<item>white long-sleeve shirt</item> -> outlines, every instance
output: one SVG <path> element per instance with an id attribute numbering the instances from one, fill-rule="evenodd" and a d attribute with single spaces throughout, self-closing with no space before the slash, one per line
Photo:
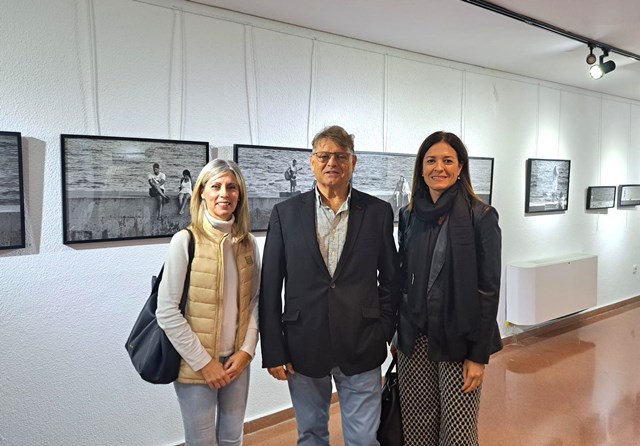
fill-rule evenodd
<path id="1" fill-rule="evenodd" d="M 156 315 L 159 324 L 180 355 L 193 370 L 199 370 L 211 361 L 211 357 L 202 345 L 179 309 L 188 263 L 189 234 L 183 230 L 172 236 L 164 266 L 163 277 L 159 287 Z M 238 306 L 238 276 L 232 244 L 231 237 L 227 237 L 223 244 L 223 259 L 224 269 L 222 329 L 219 352 L 220 356 L 227 356 L 233 353 L 237 328 Z M 253 235 L 249 234 L 253 239 L 255 265 L 251 291 L 250 316 L 246 337 L 240 349 L 246 352 L 253 358 L 258 340 L 258 299 L 261 261 L 258 248 Z M 218 220 L 206 213 L 207 220 L 218 230 L 225 233 L 230 233 L 234 218 L 227 222 Z"/>

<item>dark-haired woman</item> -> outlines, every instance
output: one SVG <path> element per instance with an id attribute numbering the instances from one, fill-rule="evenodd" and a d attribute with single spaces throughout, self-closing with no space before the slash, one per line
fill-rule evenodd
<path id="1" fill-rule="evenodd" d="M 397 341 L 400 394 L 405 446 L 478 445 L 477 423 L 481 386 L 485 367 L 491 354 L 502 348 L 496 317 L 498 307 L 501 270 L 501 234 L 496 210 L 479 199 L 471 186 L 466 146 L 455 134 L 436 131 L 422 143 L 416 158 L 410 203 L 400 211 L 399 240 L 405 293 L 399 312 Z"/>

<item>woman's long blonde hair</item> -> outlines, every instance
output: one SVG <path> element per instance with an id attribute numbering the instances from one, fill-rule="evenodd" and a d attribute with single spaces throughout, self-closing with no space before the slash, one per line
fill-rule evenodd
<path id="1" fill-rule="evenodd" d="M 202 198 L 202 194 L 207 183 L 210 179 L 215 178 L 227 172 L 233 173 L 237 181 L 239 190 L 239 197 L 237 206 L 233 213 L 235 218 L 232 231 L 232 234 L 238 242 L 243 241 L 247 236 L 249 232 L 249 220 L 248 201 L 246 184 L 243 176 L 238 166 L 234 161 L 221 159 L 214 159 L 205 165 L 199 174 L 193 189 L 190 206 L 190 210 L 192 218 L 191 225 L 191 229 L 204 233 L 204 223 L 206 208 L 206 204 Z"/>

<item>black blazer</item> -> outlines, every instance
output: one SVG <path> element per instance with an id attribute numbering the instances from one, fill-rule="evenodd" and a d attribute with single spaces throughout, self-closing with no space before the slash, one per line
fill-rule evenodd
<path id="1" fill-rule="evenodd" d="M 395 329 L 396 311 L 399 300 L 399 288 L 397 284 L 397 253 L 393 235 L 393 214 L 390 204 L 352 188 L 346 239 L 334 276 L 330 276 L 319 249 L 316 233 L 316 199 L 314 191 L 304 193 L 276 205 L 272 211 L 263 254 L 262 273 L 259 309 L 259 319 L 263 364 L 264 368 L 274 367 L 291 362 L 295 370 L 309 377 L 325 377 L 336 364 L 348 376 L 371 370 L 381 364 L 387 356 L 386 342 L 390 340 Z M 284 283 L 284 312 L 282 295 Z"/>
<path id="2" fill-rule="evenodd" d="M 405 207 L 400 212 L 400 221 L 398 231 L 405 291 L 399 311 L 397 347 L 407 356 L 412 356 L 414 349 L 415 339 L 418 335 L 418 329 L 412 322 L 412 312 L 426 299 L 434 303 L 434 308 L 442 308 L 442 313 L 428 314 L 429 359 L 433 361 L 455 361 L 460 362 L 469 359 L 478 363 L 488 363 L 490 355 L 502 349 L 500 334 L 496 319 L 499 301 L 501 270 L 501 232 L 498 222 L 498 213 L 494 208 L 476 199 L 471 199 L 469 208 L 474 230 L 478 279 L 478 298 L 480 302 L 480 318 L 477 322 L 477 335 L 475 339 L 468 339 L 462 336 L 455 336 L 445 325 L 445 320 L 453 319 L 445 314 L 453 310 L 445 294 L 448 288 L 444 281 L 465 280 L 451 271 L 452 277 L 444 277 L 437 269 L 442 267 L 445 261 L 446 250 L 437 243 L 433 253 L 430 274 L 426 274 L 425 257 L 432 253 L 426 253 L 424 248 L 427 244 L 425 240 L 429 225 L 418 218 L 412 218 Z M 430 277 L 437 277 L 429 287 Z M 406 279 L 413 277 L 412 282 Z"/>

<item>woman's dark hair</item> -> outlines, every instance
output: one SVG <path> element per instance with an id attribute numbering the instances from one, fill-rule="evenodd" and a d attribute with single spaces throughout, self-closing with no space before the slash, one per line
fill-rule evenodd
<path id="1" fill-rule="evenodd" d="M 191 179 L 191 175 L 189 170 L 188 169 L 184 169 L 186 170 L 183 170 L 182 174 L 190 177 Z"/>
<path id="2" fill-rule="evenodd" d="M 459 176 L 459 180 L 464 188 L 470 196 L 478 198 L 472 187 L 469 169 L 469 159 L 468 152 L 465 145 L 459 137 L 452 133 L 441 131 L 436 131 L 430 135 L 424 140 L 419 149 L 416 157 L 413 176 L 412 193 L 408 207 L 409 211 L 413 209 L 414 201 L 415 197 L 425 190 L 428 194 L 428 189 L 422 176 L 423 162 L 425 156 L 428 150 L 434 145 L 440 142 L 445 142 L 453 148 L 457 155 L 458 161 L 462 168 Z"/>

